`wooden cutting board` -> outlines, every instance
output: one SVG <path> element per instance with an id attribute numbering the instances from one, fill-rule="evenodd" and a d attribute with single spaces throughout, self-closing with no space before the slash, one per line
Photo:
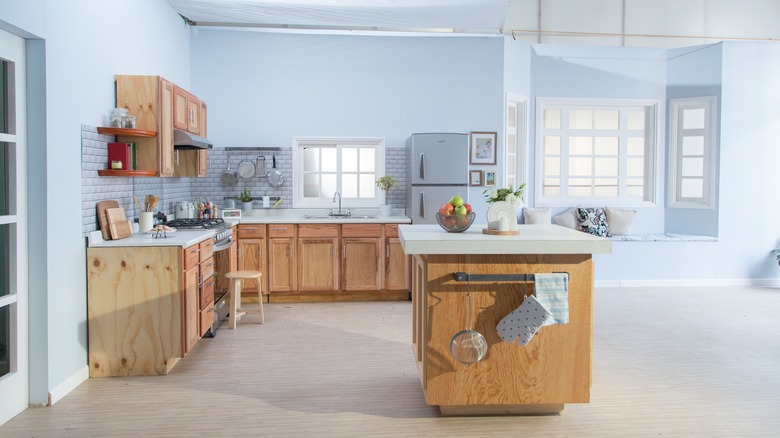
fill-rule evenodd
<path id="1" fill-rule="evenodd" d="M 116 208 L 110 208 L 106 209 L 106 213 L 109 225 L 110 235 L 111 233 L 111 239 L 120 239 L 128 237 L 133 234 L 130 222 L 127 220 L 124 209 L 121 207 Z"/>
<path id="2" fill-rule="evenodd" d="M 114 200 L 108 200 L 106 201 L 101 201 L 96 204 L 96 208 L 98 223 L 104 240 L 110 240 L 111 238 L 109 227 L 108 216 L 107 218 L 106 210 L 110 208 L 118 208 L 119 206 L 118 201 Z"/>

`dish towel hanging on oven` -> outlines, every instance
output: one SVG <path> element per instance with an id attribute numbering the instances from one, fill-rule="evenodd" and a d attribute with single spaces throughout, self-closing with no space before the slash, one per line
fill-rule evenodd
<path id="1" fill-rule="evenodd" d="M 564 273 L 538 273 L 534 275 L 535 286 L 534 295 L 539 302 L 552 316 L 542 325 L 561 324 L 567 324 L 569 320 L 568 289 L 568 274 Z"/>

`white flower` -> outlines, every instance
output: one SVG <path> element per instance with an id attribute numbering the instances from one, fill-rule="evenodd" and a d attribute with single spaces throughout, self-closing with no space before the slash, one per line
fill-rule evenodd
<path id="1" fill-rule="evenodd" d="M 516 207 L 518 203 L 519 199 L 519 198 L 512 193 L 511 193 L 507 195 L 505 201 L 507 202 L 514 207 Z"/>

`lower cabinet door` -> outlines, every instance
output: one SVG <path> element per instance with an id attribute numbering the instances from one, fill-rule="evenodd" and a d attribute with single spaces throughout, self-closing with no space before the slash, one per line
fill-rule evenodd
<path id="1" fill-rule="evenodd" d="M 249 270 L 258 271 L 265 275 L 264 259 L 265 249 L 264 239 L 238 239 L 238 270 Z M 242 292 L 256 292 L 263 283 L 262 276 L 259 280 L 251 279 L 242 280 Z"/>
<path id="2" fill-rule="evenodd" d="M 381 249 L 380 242 L 381 238 L 343 238 L 343 259 L 342 270 L 344 290 L 349 291 L 376 291 L 380 289 L 380 284 L 381 275 L 379 258 Z"/>
<path id="3" fill-rule="evenodd" d="M 338 244 L 338 238 L 298 238 L 298 291 L 337 291 L 339 286 L 339 276 L 337 252 Z"/>
<path id="4" fill-rule="evenodd" d="M 287 292 L 296 290 L 295 279 L 295 250 L 293 238 L 271 238 L 269 242 L 269 292 Z"/>
<path id="5" fill-rule="evenodd" d="M 200 314 L 199 285 L 198 279 L 199 273 L 199 268 L 197 266 L 184 272 L 184 292 L 183 296 L 184 318 L 184 340 L 185 354 L 192 350 L 200 338 L 199 325 Z"/>
<path id="6" fill-rule="evenodd" d="M 409 256 L 404 253 L 401 243 L 399 238 L 393 237 L 391 238 L 386 238 L 385 250 L 384 285 L 384 290 L 409 290 L 410 266 Z"/>

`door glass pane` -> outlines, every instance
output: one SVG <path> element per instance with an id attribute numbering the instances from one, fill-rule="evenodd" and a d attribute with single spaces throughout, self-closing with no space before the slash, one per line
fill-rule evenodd
<path id="1" fill-rule="evenodd" d="M 507 107 L 507 126 L 511 128 L 517 127 L 516 126 L 516 110 L 515 106 L 511 105 Z"/>
<path id="2" fill-rule="evenodd" d="M 569 124 L 570 129 L 593 129 L 593 110 L 571 110 L 569 113 L 570 117 Z"/>
<path id="3" fill-rule="evenodd" d="M 547 129 L 561 129 L 561 110 L 557 109 L 544 109 L 544 127 Z"/>
<path id="4" fill-rule="evenodd" d="M 703 129 L 705 125 L 705 112 L 704 108 L 697 108 L 693 109 L 687 109 L 683 110 L 683 129 Z"/>
<path id="5" fill-rule="evenodd" d="M 615 110 L 599 110 L 594 112 L 595 122 L 595 128 L 602 130 L 617 130 L 619 127 L 619 111 Z"/>
<path id="6" fill-rule="evenodd" d="M 10 372 L 10 354 L 9 350 L 10 342 L 10 310 L 13 306 L 7 306 L 3 307 L 0 307 L 0 378 Z"/>
<path id="7" fill-rule="evenodd" d="M 570 147 L 569 152 L 573 155 L 591 155 L 593 152 L 592 143 L 593 145 L 593 137 L 570 137 Z"/>
<path id="8" fill-rule="evenodd" d="M 13 238 L 11 227 L 14 226 L 11 224 L 0 225 L 0 296 L 12 294 L 11 287 L 12 250 L 13 250 L 10 239 Z"/>
<path id="9" fill-rule="evenodd" d="M 684 136 L 682 139 L 682 156 L 700 156 L 704 155 L 704 136 Z"/>
<path id="10" fill-rule="evenodd" d="M 681 189 L 680 194 L 682 198 L 703 198 L 703 179 L 685 178 L 681 179 Z"/>
<path id="11" fill-rule="evenodd" d="M 627 129 L 632 130 L 636 130 L 643 131 L 645 128 L 645 111 L 640 111 L 635 110 L 633 111 L 627 111 Z"/>
<path id="12" fill-rule="evenodd" d="M 8 73 L 9 63 L 6 61 L 0 60 L 0 133 L 9 133 L 9 112 L 10 106 L 7 100 L 9 87 Z"/>

